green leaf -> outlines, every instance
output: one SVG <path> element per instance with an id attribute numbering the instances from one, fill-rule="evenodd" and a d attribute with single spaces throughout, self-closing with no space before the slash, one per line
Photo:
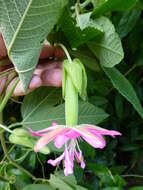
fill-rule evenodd
<path id="1" fill-rule="evenodd" d="M 120 38 L 125 38 L 123 37 L 127 36 L 128 33 L 135 27 L 136 23 L 139 18 L 141 14 L 141 11 L 137 10 L 129 10 L 125 12 L 121 18 L 117 27 L 117 31 L 119 34 Z"/>
<path id="2" fill-rule="evenodd" d="M 54 121 L 60 124 L 65 124 L 65 113 L 64 115 L 65 104 L 63 104 L 56 107 L 54 107 L 48 110 L 48 108 L 46 108 L 46 114 L 44 114 L 42 116 L 42 112 L 39 116 L 39 112 L 38 110 L 32 114 L 29 118 L 23 120 L 23 125 L 30 127 L 34 130 L 36 130 L 46 128 L 49 126 L 51 126 L 51 122 Z M 100 123 L 108 117 L 108 114 L 106 113 L 101 109 L 92 105 L 92 104 L 85 102 L 83 102 L 79 104 L 79 124 L 85 123 L 96 124 Z M 43 109 L 43 113 L 45 112 L 45 109 Z"/>
<path id="3" fill-rule="evenodd" d="M 135 186 L 137 187 L 133 187 L 128 190 L 143 190 L 143 186 Z"/>
<path id="4" fill-rule="evenodd" d="M 53 187 L 48 184 L 30 184 L 32 185 L 28 185 L 21 190 L 40 190 L 38 189 L 43 190 L 54 190 L 56 189 L 52 188 Z"/>
<path id="5" fill-rule="evenodd" d="M 46 37 L 50 32 L 54 26 L 57 22 L 61 14 L 61 12 L 66 3 L 66 0 L 45 0 L 41 1 L 37 0 L 20 0 L 22 1 L 14 0 L 15 1 L 7 0 L 0 0 L 1 9 L 0 10 L 0 26 L 8 51 L 9 56 L 13 63 L 17 72 L 18 72 L 20 79 L 21 79 L 24 90 L 26 90 L 38 60 L 43 42 Z"/>
<path id="6" fill-rule="evenodd" d="M 65 124 L 65 104 L 62 104 L 55 107 L 50 104 L 55 99 L 55 103 L 54 106 L 56 104 L 56 100 L 54 97 L 55 95 L 57 98 L 57 91 L 52 91 L 51 93 L 45 94 L 45 98 L 42 94 L 42 90 L 41 93 L 42 99 L 41 97 L 37 95 L 40 91 L 41 90 L 37 90 L 37 91 L 30 93 L 32 94 L 27 95 L 22 106 L 22 115 L 23 119 L 22 124 L 27 127 L 31 127 L 34 131 L 35 130 L 46 128 L 51 125 L 51 121 L 55 121 L 60 124 Z M 108 114 L 104 112 L 105 111 L 87 102 L 80 102 L 79 105 L 79 124 L 84 123 L 98 124 L 108 117 Z"/>
<path id="7" fill-rule="evenodd" d="M 106 67 L 112 67 L 120 63 L 124 56 L 124 54 L 122 46 L 121 41 L 118 35 L 115 31 L 115 29 L 113 25 L 109 19 L 105 17 L 102 17 L 95 19 L 95 21 L 97 24 L 102 26 L 104 31 L 104 35 L 101 37 L 92 42 L 89 42 L 88 45 L 89 48 L 99 60 L 101 65 L 105 66 Z"/>
<path id="8" fill-rule="evenodd" d="M 71 175 L 66 177 L 62 175 L 51 175 L 51 177 L 49 181 L 50 185 L 56 189 L 61 190 L 65 189 L 68 190 L 87 190 L 87 189 L 81 186 L 77 185 L 77 183 L 74 176 Z"/>
<path id="9" fill-rule="evenodd" d="M 57 189 L 61 190 L 65 189 L 68 190 L 74 190 L 74 188 L 73 187 L 69 185 L 61 179 L 60 178 L 55 176 L 56 175 L 51 175 L 50 180 L 51 181 L 49 181 L 51 186 L 55 189 L 59 188 Z"/>
<path id="10" fill-rule="evenodd" d="M 62 19 L 61 26 L 61 30 L 63 31 L 71 46 L 73 48 L 77 47 L 85 43 L 99 35 L 102 34 L 103 30 L 101 26 L 96 23 L 92 20 L 90 18 L 90 13 L 81 15 L 79 15 L 78 20 L 79 21 L 78 23 L 73 19 L 68 11 L 65 11 L 63 16 Z"/>
<path id="11" fill-rule="evenodd" d="M 132 104 L 135 109 L 140 115 L 143 119 L 143 109 L 140 102 L 134 89 L 128 80 L 115 68 L 108 68 L 102 67 L 106 75 L 108 76 L 111 81 L 113 85 L 121 94 L 123 96 Z"/>
<path id="12" fill-rule="evenodd" d="M 54 88 L 53 88 L 42 87 L 37 89 L 31 93 L 25 96 L 21 109 L 22 115 L 24 119 L 23 121 L 28 120 L 31 115 L 36 113 L 40 115 L 42 111 L 48 109 L 50 108 L 57 104 L 60 101 L 61 97 L 61 90 Z M 45 114 L 47 115 L 46 111 Z M 46 105 L 46 109 L 45 108 Z"/>
<path id="13" fill-rule="evenodd" d="M 95 8 L 92 15 L 95 16 L 101 14 L 103 14 L 107 12 L 114 11 L 123 11 L 133 7 L 136 4 L 137 0 L 101 0 L 103 1 L 99 0 L 93 0 L 95 1 L 94 6 L 95 4 Z"/>

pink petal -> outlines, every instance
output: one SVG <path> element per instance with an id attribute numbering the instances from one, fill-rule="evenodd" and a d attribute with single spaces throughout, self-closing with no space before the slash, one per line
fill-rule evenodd
<path id="1" fill-rule="evenodd" d="M 51 159 L 46 162 L 50 164 L 53 166 L 59 165 L 61 161 L 62 160 L 63 160 L 65 154 L 63 152 L 63 154 L 59 156 L 59 157 L 54 160 Z"/>
<path id="2" fill-rule="evenodd" d="M 66 132 L 68 128 L 66 128 L 62 127 L 64 128 L 59 128 L 55 130 L 50 132 L 47 134 L 46 134 L 39 139 L 36 144 L 34 148 L 34 151 L 37 152 L 47 144 L 57 137 L 57 136 L 62 134 L 62 133 Z"/>
<path id="3" fill-rule="evenodd" d="M 77 128 L 73 128 L 73 130 L 74 130 L 81 135 L 83 139 L 89 143 L 89 144 L 95 148 L 101 148 L 101 149 L 105 147 L 106 143 L 104 139 L 100 134 L 96 135 L 93 134 L 88 131 L 84 128 L 83 127 L 79 127 Z"/>
<path id="4" fill-rule="evenodd" d="M 81 125 L 81 126 L 85 128 L 90 132 L 96 135 L 97 133 L 103 135 L 108 135 L 114 137 L 117 135 L 121 135 L 122 134 L 118 132 L 113 130 L 108 130 L 94 125 L 85 124 Z"/>
<path id="5" fill-rule="evenodd" d="M 40 135 L 41 134 L 41 136 L 44 135 L 40 133 L 42 133 L 44 133 L 55 130 L 59 128 L 64 127 L 63 125 L 55 125 L 57 126 L 52 126 L 41 130 L 35 131 L 34 131 L 30 128 L 29 128 L 31 135 L 32 133 L 35 134 L 39 134 Z"/>
<path id="6" fill-rule="evenodd" d="M 70 129 L 65 135 L 66 136 L 70 139 L 75 139 L 79 137 L 80 136 L 78 132 L 77 134 L 77 132 L 73 130 L 73 127 L 71 128 Z"/>
<path id="7" fill-rule="evenodd" d="M 73 161 L 74 157 L 71 155 L 70 155 L 66 144 L 65 147 L 65 156 L 64 165 L 65 167 L 64 172 L 65 176 L 68 176 L 69 174 L 73 174 L 73 168 L 74 164 Z"/>
<path id="8" fill-rule="evenodd" d="M 78 163 L 80 163 L 81 168 L 84 169 L 85 167 L 85 163 L 83 158 L 81 150 L 80 152 L 77 152 L 75 149 L 75 156 Z"/>
<path id="9" fill-rule="evenodd" d="M 58 148 L 60 148 L 69 140 L 75 139 L 79 137 L 80 135 L 76 132 L 72 130 L 74 129 L 70 128 L 66 128 L 69 129 L 62 135 L 58 135 L 54 140 L 55 146 Z"/>
<path id="10" fill-rule="evenodd" d="M 59 135 L 54 139 L 54 143 L 56 147 L 60 149 L 69 139 L 69 138 L 64 135 Z"/>
<path id="11" fill-rule="evenodd" d="M 54 120 L 52 123 L 52 126 L 56 126 L 57 124 Z"/>
<path id="12" fill-rule="evenodd" d="M 39 137 L 40 136 L 41 138 L 42 134 L 38 133 L 40 132 L 34 131 L 30 128 L 29 127 L 29 131 L 31 135 L 37 137 L 35 136 Z"/>

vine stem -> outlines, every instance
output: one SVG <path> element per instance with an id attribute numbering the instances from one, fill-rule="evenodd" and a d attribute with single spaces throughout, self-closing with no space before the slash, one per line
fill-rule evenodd
<path id="1" fill-rule="evenodd" d="M 13 132 L 14 134 L 14 132 L 5 126 L 1 124 L 0 123 L 0 128 L 1 128 L 8 132 L 12 134 Z"/>
<path id="2" fill-rule="evenodd" d="M 61 47 L 64 51 L 67 57 L 67 58 L 72 65 L 72 60 L 69 53 L 64 45 L 59 43 L 58 45 L 61 46 Z"/>
<path id="3" fill-rule="evenodd" d="M 5 155 L 7 159 L 10 163 L 21 171 L 28 175 L 28 176 L 34 180 L 35 180 L 35 176 L 34 176 L 29 172 L 19 165 L 13 160 L 11 158 L 8 153 L 7 148 L 5 142 L 4 133 L 2 133 L 0 134 L 1 144 L 2 148 Z"/>
<path id="4" fill-rule="evenodd" d="M 123 175 L 121 176 L 125 178 L 130 177 L 139 178 L 143 178 L 143 176 L 142 175 L 132 174 L 126 174 L 128 175 Z"/>
<path id="5" fill-rule="evenodd" d="M 47 181 L 48 183 L 48 180 L 41 178 L 37 178 L 32 174 L 21 166 L 14 161 L 10 156 L 7 149 L 5 141 L 4 132 L 5 131 L 1 131 L 0 135 L 1 145 L 6 158 L 13 166 L 17 168 L 21 171 L 29 176 L 32 180 L 37 181 Z M 3 124 L 3 110 L 5 107 L 15 88 L 16 86 L 19 81 L 19 79 L 17 79 L 11 87 L 8 92 L 2 100 L 1 98 L 0 111 L 0 124 L 1 122 L 0 126 L 1 126 L 4 128 L 2 129 L 9 130 L 5 127 L 3 127 L 2 122 Z M 1 178 L 1 175 L 0 178 L 0 179 L 5 179 L 3 177 Z"/>

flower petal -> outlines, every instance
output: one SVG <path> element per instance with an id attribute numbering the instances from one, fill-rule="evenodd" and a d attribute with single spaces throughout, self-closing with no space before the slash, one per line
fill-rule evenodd
<path id="1" fill-rule="evenodd" d="M 41 134 L 37 131 L 33 131 L 32 128 L 29 128 L 29 131 L 31 135 L 37 137 L 35 136 L 39 137 L 40 136 L 41 138 L 42 134 Z"/>
<path id="2" fill-rule="evenodd" d="M 46 162 L 50 164 L 53 166 L 59 165 L 61 161 L 62 160 L 63 160 L 65 153 L 63 153 L 63 154 L 59 156 L 59 157 L 54 160 L 51 159 Z"/>
<path id="3" fill-rule="evenodd" d="M 30 128 L 29 127 L 29 132 L 30 132 L 32 136 L 41 136 L 46 135 L 42 133 L 46 133 L 50 131 L 56 130 L 56 129 L 64 127 L 63 125 L 55 125 L 41 130 L 35 131 L 34 131 Z"/>
<path id="4" fill-rule="evenodd" d="M 99 134 L 104 135 L 108 135 L 114 137 L 117 135 L 121 135 L 122 134 L 117 131 L 112 130 L 108 130 L 94 125 L 84 124 L 79 126 L 86 128 L 86 130 L 87 130 L 95 135 L 98 133 Z"/>
<path id="5" fill-rule="evenodd" d="M 74 130 L 81 135 L 83 139 L 89 143 L 89 144 L 95 148 L 101 148 L 101 149 L 105 147 L 106 143 L 104 139 L 100 134 L 96 135 L 93 134 L 88 131 L 84 128 L 83 127 L 79 127 L 77 128 L 73 128 L 73 130 Z"/>
<path id="6" fill-rule="evenodd" d="M 69 138 L 64 135 L 59 135 L 54 139 L 54 143 L 56 147 L 60 149 L 69 139 Z"/>
<path id="7" fill-rule="evenodd" d="M 69 150 L 68 149 L 66 143 L 65 145 L 65 156 L 64 165 L 65 167 L 64 172 L 65 176 L 68 176 L 69 174 L 73 174 L 73 169 L 74 163 L 73 162 L 74 158 L 74 154 L 70 154 Z"/>
<path id="8" fill-rule="evenodd" d="M 36 144 L 34 148 L 34 151 L 37 152 L 43 147 L 59 135 L 60 135 L 65 132 L 66 132 L 68 128 L 66 128 L 62 127 L 64 128 L 59 128 L 46 134 L 39 139 Z"/>
<path id="9" fill-rule="evenodd" d="M 79 152 L 75 150 L 75 156 L 78 163 L 80 163 L 81 168 L 84 169 L 85 167 L 85 163 L 83 158 L 82 151 Z"/>

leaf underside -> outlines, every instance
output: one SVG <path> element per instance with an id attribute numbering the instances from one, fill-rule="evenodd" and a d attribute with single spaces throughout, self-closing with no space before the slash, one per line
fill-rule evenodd
<path id="1" fill-rule="evenodd" d="M 24 90 L 26 90 L 38 60 L 43 42 L 46 37 L 50 32 L 58 20 L 62 10 L 66 3 L 66 0 L 9 0 L 0 0 L 0 29 L 3 35 L 6 46 L 8 50 L 8 54 L 14 65 L 16 70 L 18 73 L 23 85 Z"/>

